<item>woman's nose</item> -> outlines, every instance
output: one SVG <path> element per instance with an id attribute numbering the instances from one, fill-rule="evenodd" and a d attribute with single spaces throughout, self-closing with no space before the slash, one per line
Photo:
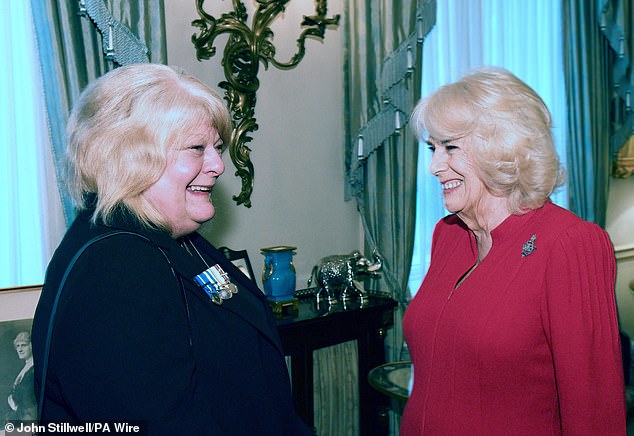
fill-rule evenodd
<path id="1" fill-rule="evenodd" d="M 203 172 L 212 172 L 219 176 L 224 172 L 225 168 L 223 160 L 221 155 L 218 150 L 214 147 L 208 147 L 205 157 L 205 160 L 203 166 Z"/>
<path id="2" fill-rule="evenodd" d="M 437 173 L 444 169 L 446 169 L 447 165 L 447 159 L 446 154 L 440 147 L 436 147 L 436 149 L 434 150 L 430 161 L 429 170 L 433 175 L 437 175 Z"/>

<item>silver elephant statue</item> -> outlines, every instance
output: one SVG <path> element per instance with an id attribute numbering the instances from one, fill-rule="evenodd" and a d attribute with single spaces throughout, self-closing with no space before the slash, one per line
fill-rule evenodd
<path id="1" fill-rule="evenodd" d="M 333 304 L 337 303 L 339 297 L 344 301 L 348 301 L 358 296 L 362 302 L 367 301 L 367 296 L 361 285 L 356 279 L 362 275 L 371 275 L 378 274 L 382 267 L 384 261 L 376 249 L 372 256 L 372 260 L 362 255 L 360 251 L 356 250 L 351 253 L 344 255 L 333 255 L 324 257 L 313 267 L 311 275 L 306 286 L 310 288 L 312 283 L 316 279 L 319 289 L 316 295 L 318 301 L 324 299 Z"/>

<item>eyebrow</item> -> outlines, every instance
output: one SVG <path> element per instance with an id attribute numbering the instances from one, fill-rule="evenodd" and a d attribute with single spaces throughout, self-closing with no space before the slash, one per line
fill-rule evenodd
<path id="1" fill-rule="evenodd" d="M 438 140 L 432 137 L 431 136 L 424 140 L 425 143 L 429 145 L 434 145 L 436 144 L 445 145 L 451 142 L 453 142 L 464 138 L 467 135 L 462 135 L 464 136 L 457 136 L 442 140 Z"/>

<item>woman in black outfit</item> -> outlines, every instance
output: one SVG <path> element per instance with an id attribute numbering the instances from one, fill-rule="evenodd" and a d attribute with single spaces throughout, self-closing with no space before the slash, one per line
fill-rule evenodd
<path id="1" fill-rule="evenodd" d="M 68 122 L 68 186 L 80 212 L 50 262 L 33 326 L 36 394 L 41 395 L 41 422 L 135 421 L 147 425 L 150 434 L 225 435 L 290 435 L 311 434 L 294 412 L 288 374 L 278 333 L 267 302 L 257 285 L 226 260 L 224 256 L 195 231 L 214 215 L 211 193 L 224 168 L 221 154 L 230 138 L 231 120 L 221 98 L 197 79 L 180 70 L 157 64 L 141 64 L 117 68 L 90 84 L 81 96 Z"/>

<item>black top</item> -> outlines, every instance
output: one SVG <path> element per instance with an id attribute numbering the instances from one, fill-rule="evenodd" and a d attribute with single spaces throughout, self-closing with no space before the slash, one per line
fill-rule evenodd
<path id="1" fill-rule="evenodd" d="M 151 434 L 228 435 L 282 435 L 311 434 L 293 410 L 289 379 L 277 330 L 266 300 L 258 287 L 197 233 L 189 237 L 207 263 L 189 253 L 165 232 L 143 228 L 135 220 L 120 214 L 112 226 L 94 225 L 89 222 L 90 210 L 77 216 L 51 260 L 33 324 L 32 338 L 35 366 L 36 398 L 40 393 L 46 336 L 54 300 L 60 283 L 71 259 L 86 242 L 95 236 L 119 230 L 137 233 L 111 235 L 90 246 L 75 263 L 63 288 L 54 318 L 42 422 L 145 421 Z M 218 263 L 240 290 L 232 298 L 217 306 L 193 281 L 195 275 Z"/>

